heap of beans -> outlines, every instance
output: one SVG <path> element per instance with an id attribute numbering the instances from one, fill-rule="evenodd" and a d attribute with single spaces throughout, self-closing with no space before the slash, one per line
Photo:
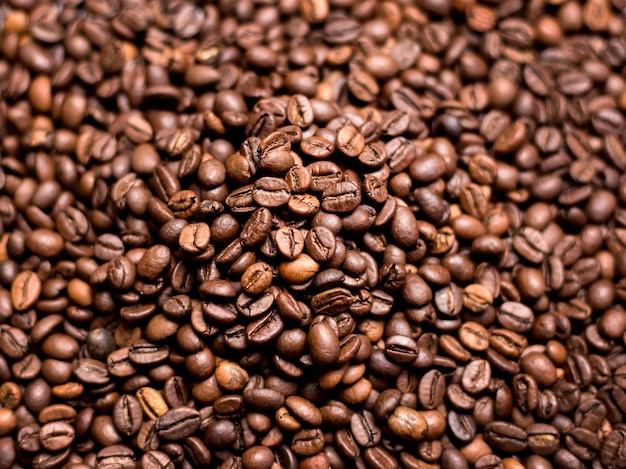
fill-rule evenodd
<path id="1" fill-rule="evenodd" d="M 623 0 L 225 0 L 212 2 L 141 0 L 5 0 L 0 11 L 0 468 L 71 469 L 328 469 L 533 469 L 626 468 L 626 25 Z"/>

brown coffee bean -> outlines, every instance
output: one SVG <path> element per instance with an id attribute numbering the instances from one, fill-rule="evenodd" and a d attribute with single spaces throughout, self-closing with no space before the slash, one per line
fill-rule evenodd
<path id="1" fill-rule="evenodd" d="M 11 301 L 14 308 L 18 311 L 24 311 L 31 307 L 39 298 L 42 288 L 42 283 L 38 276 L 33 271 L 21 271 L 15 278 L 11 287 Z"/>
<path id="2" fill-rule="evenodd" d="M 478 323 L 470 321 L 463 323 L 458 332 L 459 341 L 467 348 L 474 351 L 485 351 L 489 346 L 489 335 L 485 327 Z"/>
<path id="3" fill-rule="evenodd" d="M 312 325 L 307 335 L 307 339 L 310 353 L 314 362 L 320 365 L 325 366 L 331 365 L 335 363 L 339 357 L 339 339 L 328 323 L 324 322 L 318 322 Z"/>
<path id="4" fill-rule="evenodd" d="M 51 422 L 42 426 L 39 432 L 39 440 L 41 445 L 44 449 L 52 452 L 61 451 L 70 446 L 74 440 L 75 434 L 75 430 L 70 424 L 63 422 Z"/>
<path id="5" fill-rule="evenodd" d="M 252 197 L 255 202 L 264 207 L 275 207 L 286 204 L 288 202 L 290 195 L 290 190 L 288 185 L 283 179 L 266 177 L 257 180 L 254 186 Z"/>
<path id="6" fill-rule="evenodd" d="M 171 257 L 169 247 L 162 245 L 155 245 L 148 249 L 140 259 L 137 265 L 137 275 L 148 280 L 156 280 L 163 272 L 166 269 L 170 262 Z"/>
<path id="7" fill-rule="evenodd" d="M 259 294 L 271 285 L 272 279 L 272 274 L 270 266 L 264 263 L 255 263 L 246 269 L 241 279 L 242 286 L 247 293 L 254 295 Z"/>
<path id="8" fill-rule="evenodd" d="M 156 420 L 161 415 L 167 412 L 168 406 L 160 393 L 155 389 L 148 387 L 143 387 L 137 391 L 136 396 L 139 403 L 145 415 L 152 420 Z"/>
<path id="9" fill-rule="evenodd" d="M 359 132 L 357 128 L 352 125 L 345 125 L 337 132 L 336 143 L 336 148 L 343 154 L 349 157 L 355 157 L 360 155 L 363 151 L 365 147 L 365 143 L 364 136 Z"/>

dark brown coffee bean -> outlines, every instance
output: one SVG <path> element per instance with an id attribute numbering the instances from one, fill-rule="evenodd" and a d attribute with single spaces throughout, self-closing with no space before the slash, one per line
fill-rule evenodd
<path id="1" fill-rule="evenodd" d="M 518 452 L 522 451 L 527 447 L 528 441 L 527 442 L 528 435 L 524 430 L 511 423 L 502 421 L 496 421 L 489 424 L 485 427 L 485 441 L 492 446 L 503 451 L 514 452 Z"/>
<path id="2" fill-rule="evenodd" d="M 527 431 L 528 433 L 528 448 L 534 453 L 539 455 L 546 456 L 553 454 L 559 447 L 560 434 L 553 426 L 544 424 L 538 423 L 530 426 Z"/>
<path id="3" fill-rule="evenodd" d="M 153 365 L 164 362 L 168 358 L 169 348 L 164 345 L 157 345 L 146 343 L 131 345 L 128 354 L 129 360 L 136 365 Z"/>
<path id="4" fill-rule="evenodd" d="M 291 447 L 295 453 L 301 456 L 312 456 L 320 452 L 324 446 L 324 442 L 321 431 L 317 429 L 302 429 L 293 436 Z"/>
<path id="5" fill-rule="evenodd" d="M 137 265 L 137 275 L 148 280 L 156 280 L 163 272 L 170 262 L 171 257 L 169 248 L 163 245 L 157 245 L 148 249 L 140 259 Z"/>
<path id="6" fill-rule="evenodd" d="M 287 106 L 287 119 L 293 124 L 299 127 L 307 127 L 313 123 L 314 117 L 314 112 L 310 102 L 306 96 L 300 95 L 295 95 L 291 97 Z"/>
<path id="7" fill-rule="evenodd" d="M 143 413 L 139 402 L 136 397 L 129 395 L 123 395 L 115 403 L 113 407 L 113 422 L 118 432 L 125 435 L 130 436 L 137 434 L 143 421 Z"/>
<path id="8" fill-rule="evenodd" d="M 307 339 L 310 353 L 315 363 L 325 366 L 331 365 L 335 363 L 339 357 L 339 340 L 336 334 L 328 323 L 324 322 L 318 322 L 312 325 L 307 335 Z"/>
<path id="9" fill-rule="evenodd" d="M 53 452 L 62 451 L 71 445 L 74 439 L 75 434 L 75 430 L 70 424 L 63 422 L 51 422 L 42 426 L 39 432 L 39 440 L 41 445 L 45 450 Z"/>
<path id="10" fill-rule="evenodd" d="M 600 453 L 600 460 L 603 464 L 608 465 L 618 461 L 623 461 L 625 456 L 623 452 L 621 444 L 624 442 L 625 435 L 623 430 L 612 430 L 607 436 L 602 445 Z"/>
<path id="11" fill-rule="evenodd" d="M 408 363 L 414 361 L 418 354 L 417 346 L 414 340 L 409 337 L 401 335 L 395 335 L 388 338 L 385 343 L 385 352 L 387 356 L 392 362 L 399 363 Z"/>
<path id="12" fill-rule="evenodd" d="M 78 380 L 88 385 L 103 386 L 108 385 L 110 378 L 106 365 L 99 361 L 92 359 L 85 358 L 78 360 L 74 368 L 74 373 Z"/>
<path id="13" fill-rule="evenodd" d="M 356 443 L 363 447 L 367 448 L 372 447 L 379 443 L 382 436 L 380 429 L 376 424 L 374 416 L 369 412 L 365 410 L 363 413 L 354 413 L 351 419 L 350 427 L 351 432 Z"/>
<path id="14" fill-rule="evenodd" d="M 160 415 L 156 421 L 156 428 L 159 438 L 166 441 L 177 441 L 193 434 L 200 427 L 200 418 L 199 414 L 196 410 L 186 407 L 178 407 L 178 408 L 170 410 Z"/>
<path id="15" fill-rule="evenodd" d="M 475 437 L 476 431 L 476 425 L 471 415 L 464 414 L 460 414 L 453 410 L 450 410 L 447 416 L 447 427 L 454 438 L 459 441 L 464 442 L 469 442 Z"/>
<path id="16" fill-rule="evenodd" d="M 112 287 L 118 290 L 129 290 L 135 282 L 136 276 L 136 266 L 126 256 L 122 256 L 115 258 L 109 262 L 107 270 L 107 277 Z"/>
<path id="17" fill-rule="evenodd" d="M 151 450 L 143 454 L 141 458 L 141 463 L 142 467 L 153 469 L 171 469 L 175 467 L 171 459 L 166 453 L 159 451 Z"/>
<path id="18" fill-rule="evenodd" d="M 264 344 L 273 340 L 283 331 L 283 323 L 279 314 L 275 311 L 270 311 L 268 314 L 250 323 L 246 329 L 246 336 L 249 342 L 255 344 Z"/>
<path id="19" fill-rule="evenodd" d="M 445 378 L 441 372 L 437 370 L 429 370 L 423 377 L 419 384 L 418 393 L 418 398 L 420 403 L 424 408 L 429 410 L 437 408 L 443 401 L 446 389 Z"/>

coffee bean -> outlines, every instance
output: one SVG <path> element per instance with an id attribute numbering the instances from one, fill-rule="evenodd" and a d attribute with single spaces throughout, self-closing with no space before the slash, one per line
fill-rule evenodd
<path id="1" fill-rule="evenodd" d="M 174 214 L 176 218 L 186 219 L 192 217 L 198 209 L 200 202 L 196 193 L 190 190 L 183 190 L 175 193 L 170 197 L 167 204 L 170 209 Z"/>
<path id="2" fill-rule="evenodd" d="M 135 282 L 136 276 L 136 266 L 126 256 L 122 256 L 115 258 L 109 262 L 107 270 L 107 277 L 112 287 L 119 290 L 129 290 Z"/>
<path id="3" fill-rule="evenodd" d="M 308 98 L 303 95 L 295 95 L 291 97 L 287 107 L 287 117 L 291 123 L 300 127 L 307 127 L 313 123 L 314 117 L 314 111 Z"/>
<path id="4" fill-rule="evenodd" d="M 191 467 L 471 467 L 482 468 L 621 466 L 624 436 L 620 424 L 626 412 L 626 355 L 619 349 L 626 322 L 620 303 L 626 296 L 626 230 L 624 168 L 624 84 L 618 71 L 626 58 L 617 11 L 607 0 L 572 2 L 477 4 L 423 0 L 416 7 L 387 3 L 296 0 L 270 4 L 220 2 L 202 7 L 183 1 L 168 7 L 89 2 L 61 6 L 14 1 L 5 13 L 0 78 L 3 86 L 0 180 L 0 353 L 0 449 L 4 466 Z"/>
<path id="5" fill-rule="evenodd" d="M 0 435 L 5 436 L 11 434 L 15 430 L 17 426 L 17 418 L 13 410 L 6 408 L 0 408 Z"/>
<path id="6" fill-rule="evenodd" d="M 489 424 L 485 427 L 485 441 L 491 446 L 504 451 L 515 452 L 523 451 L 527 447 L 528 441 L 528 435 L 524 430 L 510 423 L 502 421 L 496 421 Z"/>
<path id="7" fill-rule="evenodd" d="M 140 403 L 133 395 L 123 395 L 115 403 L 113 409 L 113 421 L 116 428 L 119 432 L 125 435 L 130 436 L 137 434 L 141 426 L 143 420 L 143 416 Z"/>
<path id="8" fill-rule="evenodd" d="M 291 446 L 292 450 L 297 454 L 303 456 L 312 456 L 320 452 L 324 446 L 324 442 L 321 431 L 316 428 L 314 429 L 303 429 L 294 434 Z"/>
<path id="9" fill-rule="evenodd" d="M 527 373 L 534 377 L 538 384 L 542 386 L 549 387 L 555 383 L 556 379 L 556 369 L 546 355 L 538 352 L 530 352 L 523 355 L 520 361 L 521 368 Z"/>
<path id="10" fill-rule="evenodd" d="M 27 356 L 29 345 L 29 338 L 24 331 L 15 327 L 5 327 L 0 333 L 0 350 L 8 357 L 12 359 L 21 359 Z"/>
<path id="11" fill-rule="evenodd" d="M 363 411 L 363 414 L 356 413 L 351 417 L 350 428 L 355 442 L 361 446 L 366 448 L 375 446 L 381 439 L 382 435 L 378 427 L 375 422 L 374 416 L 369 411 Z"/>
<path id="12" fill-rule="evenodd" d="M 191 435 L 200 427 L 200 418 L 199 414 L 196 410 L 186 407 L 180 407 L 168 411 L 160 415 L 156 421 L 156 428 L 159 438 L 168 441 L 176 441 Z"/>
<path id="13" fill-rule="evenodd" d="M 246 269 L 241 279 L 242 286 L 247 293 L 254 295 L 260 293 L 270 286 L 272 279 L 272 274 L 270 266 L 264 263 L 255 263 Z"/>
<path id="14" fill-rule="evenodd" d="M 426 435 L 428 431 L 428 426 L 425 418 L 423 414 L 413 409 L 402 406 L 398 406 L 388 420 L 388 424 L 391 431 L 400 437 L 416 441 L 423 439 Z"/>
<path id="15" fill-rule="evenodd" d="M 174 465 L 170 457 L 165 453 L 160 451 L 152 450 L 143 454 L 141 459 L 141 463 L 142 467 L 158 469 L 170 469 L 174 467 Z"/>
<path id="16" fill-rule="evenodd" d="M 42 426 L 39 432 L 39 440 L 41 445 L 44 449 L 52 452 L 61 451 L 71 445 L 74 439 L 75 431 L 71 425 L 63 422 L 51 422 Z"/>
<path id="17" fill-rule="evenodd" d="M 132 449 L 128 447 L 120 445 L 113 445 L 105 448 L 98 452 L 96 459 L 98 465 L 104 468 L 113 467 L 121 467 L 125 469 L 130 468 L 136 464 Z"/>
<path id="18" fill-rule="evenodd" d="M 583 94 L 590 90 L 593 85 L 590 79 L 583 74 L 576 71 L 571 71 L 567 72 L 563 72 L 557 76 L 556 81 L 558 87 L 562 93 L 568 96 L 573 96 Z"/>
<path id="19" fill-rule="evenodd" d="M 514 302 L 505 302 L 499 307 L 497 314 L 498 321 L 509 330 L 520 333 L 527 332 L 532 326 L 534 315 L 531 309 L 520 303 Z"/>
<path id="20" fill-rule="evenodd" d="M 152 420 L 157 420 L 157 418 L 167 412 L 168 408 L 161 394 L 155 389 L 148 387 L 143 387 L 137 391 L 136 396 L 139 403 L 145 415 Z"/>
<path id="21" fill-rule="evenodd" d="M 355 157 L 361 154 L 365 147 L 365 143 L 364 136 L 359 132 L 357 128 L 352 125 L 346 125 L 337 131 L 337 138 L 336 147 L 340 152 L 349 157 Z"/>
<path id="22" fill-rule="evenodd" d="M 266 388 L 252 388 L 244 391 L 243 396 L 247 405 L 258 411 L 274 411 L 285 404 L 285 397 L 275 390 Z"/>
<path id="23" fill-rule="evenodd" d="M 480 324 L 470 321 L 463 323 L 458 333 L 459 337 L 459 341 L 466 347 L 471 350 L 478 351 L 483 351 L 487 349 L 489 345 L 489 335 L 486 329 Z"/>
<path id="24" fill-rule="evenodd" d="M 156 280 L 157 278 L 164 270 L 168 265 L 170 261 L 170 249 L 163 245 L 157 245 L 148 249 L 140 259 L 137 265 L 137 273 L 139 276 L 148 280 Z"/>
<path id="25" fill-rule="evenodd" d="M 560 434 L 554 427 L 544 424 L 532 424 L 528 430 L 528 447 L 536 454 L 544 456 L 547 456 L 554 453 L 559 447 L 559 442 Z"/>
<path id="26" fill-rule="evenodd" d="M 418 393 L 418 398 L 421 405 L 426 409 L 431 410 L 437 408 L 442 402 L 445 394 L 446 388 L 445 378 L 441 372 L 437 370 L 429 370 L 423 377 L 419 384 Z"/>
<path id="27" fill-rule="evenodd" d="M 339 341 L 337 336 L 328 323 L 324 322 L 317 322 L 311 326 L 307 336 L 308 343 L 310 352 L 313 359 L 317 364 L 325 366 L 331 365 L 335 363 L 339 356 Z"/>
<path id="28" fill-rule="evenodd" d="M 409 337 L 398 335 L 390 336 L 385 343 L 385 353 L 391 361 L 398 363 L 408 363 L 414 361 L 418 354 L 416 342 Z"/>
<path id="29" fill-rule="evenodd" d="M 289 187 L 283 179 L 266 177 L 258 179 L 254 186 L 252 198 L 255 202 L 264 207 L 275 207 L 286 204 L 289 201 L 290 191 Z"/>
<path id="30" fill-rule="evenodd" d="M 461 383 L 464 389 L 472 394 L 476 394 L 487 388 L 488 385 L 491 378 L 491 368 L 488 361 L 484 360 L 475 360 L 466 365 L 462 377 Z"/>
<path id="31" fill-rule="evenodd" d="M 341 182 L 330 186 L 322 192 L 322 208 L 331 213 L 343 213 L 352 211 L 361 203 L 361 192 L 358 186 L 351 182 Z"/>
<path id="32" fill-rule="evenodd" d="M 74 373 L 78 380 L 89 385 L 104 386 L 108 384 L 110 380 L 110 377 L 107 369 L 104 363 L 93 359 L 84 358 L 78 360 L 74 368 Z"/>
<path id="33" fill-rule="evenodd" d="M 447 427 L 451 433 L 458 441 L 465 442 L 469 442 L 475 437 L 476 431 L 476 425 L 471 415 L 461 414 L 451 410 L 448 414 L 447 419 Z"/>
<path id="34" fill-rule="evenodd" d="M 498 352 L 508 357 L 515 358 L 520 357 L 522 350 L 527 346 L 527 339 L 514 332 L 504 329 L 494 329 L 490 335 L 490 345 Z"/>
<path id="35" fill-rule="evenodd" d="M 42 285 L 41 281 L 35 273 L 31 271 L 24 271 L 16 276 L 11 287 L 11 301 L 14 308 L 18 311 L 24 311 L 31 307 L 38 299 L 41 293 Z"/>
<path id="36" fill-rule="evenodd" d="M 276 311 L 270 311 L 268 314 L 250 323 L 246 329 L 246 336 L 249 342 L 255 344 L 263 344 L 271 341 L 277 337 L 283 330 L 283 323 L 280 317 Z"/>

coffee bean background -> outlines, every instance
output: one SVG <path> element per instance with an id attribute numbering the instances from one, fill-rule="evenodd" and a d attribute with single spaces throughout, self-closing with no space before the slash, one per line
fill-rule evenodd
<path id="1" fill-rule="evenodd" d="M 0 3 L 0 468 L 71 469 L 329 469 L 570 469 L 626 468 L 626 6 L 623 0 L 171 0 L 7 0 Z"/>

